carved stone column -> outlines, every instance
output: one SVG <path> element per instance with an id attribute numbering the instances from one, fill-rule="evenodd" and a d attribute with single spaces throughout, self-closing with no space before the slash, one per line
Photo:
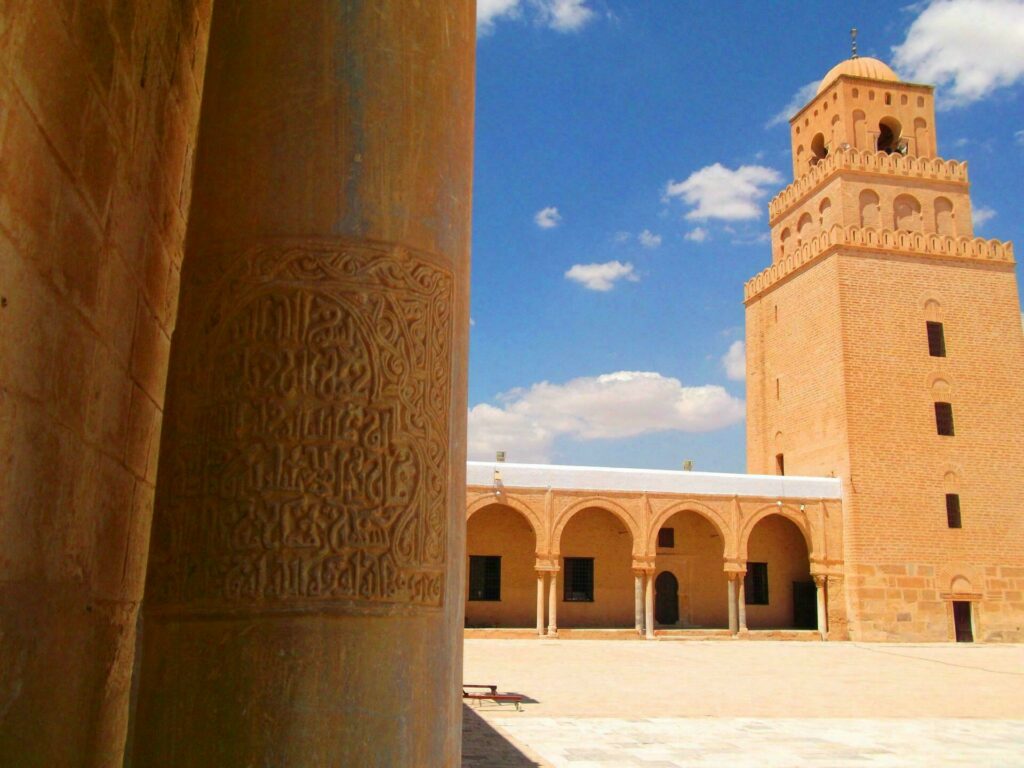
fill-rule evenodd
<path id="1" fill-rule="evenodd" d="M 459 765 L 460 718 L 466 349 L 475 18 L 471 0 L 310 2 L 219 0 L 215 5 L 178 327 L 173 344 L 147 592 L 135 764 L 149 766 L 307 765 Z"/>
<path id="2" fill-rule="evenodd" d="M 557 637 L 557 595 L 558 569 L 550 571 L 548 583 L 548 627 L 547 634 L 553 637 Z"/>
<path id="3" fill-rule="evenodd" d="M 736 574 L 732 572 L 727 573 L 728 583 L 728 608 L 729 630 L 731 634 L 735 635 L 738 631 L 737 595 L 736 582 Z"/>
<path id="4" fill-rule="evenodd" d="M 648 570 L 645 575 L 645 638 L 651 640 L 655 639 L 655 629 L 654 606 L 655 599 L 654 590 L 655 574 L 654 570 Z"/>
<path id="5" fill-rule="evenodd" d="M 813 577 L 816 587 L 817 609 L 817 628 L 822 640 L 827 639 L 827 615 L 825 587 L 827 580 L 827 575 L 814 575 Z"/>
<path id="6" fill-rule="evenodd" d="M 546 571 L 540 570 L 536 570 L 537 582 L 536 607 L 536 627 L 538 635 L 544 635 L 544 621 L 545 585 Z"/>
<path id="7" fill-rule="evenodd" d="M 745 572 L 737 572 L 737 596 L 738 618 L 738 632 L 746 632 L 748 629 L 746 621 L 745 575 Z"/>
<path id="8" fill-rule="evenodd" d="M 644 571 L 640 570 L 634 569 L 634 592 L 635 614 L 635 629 L 638 634 L 644 634 L 645 626 L 644 587 Z"/>

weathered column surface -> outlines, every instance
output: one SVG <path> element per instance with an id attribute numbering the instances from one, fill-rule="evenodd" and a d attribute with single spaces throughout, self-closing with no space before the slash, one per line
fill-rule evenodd
<path id="1" fill-rule="evenodd" d="M 655 626 L 654 609 L 655 597 L 654 592 L 655 572 L 652 570 L 645 573 L 645 635 L 646 639 L 655 639 Z"/>
<path id="2" fill-rule="evenodd" d="M 134 761 L 137 766 L 452 766 L 459 765 L 465 433 L 465 393 L 475 17 L 471 0 L 308 2 L 216 0 L 177 332 L 174 338 L 149 571 Z"/>
<path id="3" fill-rule="evenodd" d="M 817 611 L 817 629 L 822 640 L 827 639 L 827 614 L 825 586 L 827 582 L 827 576 L 823 575 L 814 575 L 814 580 L 816 587 Z"/>
<path id="4" fill-rule="evenodd" d="M 548 635 L 553 637 L 557 636 L 557 610 L 558 600 L 557 593 L 558 571 L 554 570 L 549 574 L 548 587 Z"/>
<path id="5" fill-rule="evenodd" d="M 737 574 L 738 631 L 745 632 L 748 630 L 746 616 L 746 607 L 745 584 L 744 573 Z"/>
<path id="6" fill-rule="evenodd" d="M 63 768 L 120 766 L 124 751 L 138 610 L 143 591 L 171 331 L 174 324 L 210 15 L 210 0 L 179 0 L 46 2 L 0 2 L 0 766 Z"/>
<path id="7" fill-rule="evenodd" d="M 737 596 L 736 583 L 736 577 L 735 573 L 728 573 L 728 610 L 729 632 L 735 635 L 738 631 Z"/>
<path id="8" fill-rule="evenodd" d="M 536 603 L 536 627 L 538 635 L 544 635 L 544 617 L 545 587 L 545 579 L 546 571 L 536 571 L 537 580 Z"/>
<path id="9" fill-rule="evenodd" d="M 644 622 L 643 571 L 638 570 L 634 570 L 634 593 L 635 615 L 635 629 L 638 634 L 643 634 L 644 630 Z"/>

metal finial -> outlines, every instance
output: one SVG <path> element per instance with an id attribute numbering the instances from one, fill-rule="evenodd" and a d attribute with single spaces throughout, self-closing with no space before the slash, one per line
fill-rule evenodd
<path id="1" fill-rule="evenodd" d="M 852 59 L 858 59 L 857 42 L 857 36 L 858 32 L 857 28 L 852 28 L 850 32 L 851 38 Z"/>

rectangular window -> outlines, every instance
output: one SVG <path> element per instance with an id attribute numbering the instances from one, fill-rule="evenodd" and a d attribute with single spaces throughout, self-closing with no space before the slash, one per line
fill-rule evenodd
<path id="1" fill-rule="evenodd" d="M 781 475 L 785 475 L 784 455 L 780 453 L 776 455 L 776 474 Z"/>
<path id="2" fill-rule="evenodd" d="M 662 527 L 658 533 L 658 537 L 657 546 L 661 548 L 674 548 L 674 529 L 670 527 Z"/>
<path id="3" fill-rule="evenodd" d="M 930 356 L 939 357 L 946 357 L 943 323 L 929 321 L 926 323 L 929 352 Z"/>
<path id="4" fill-rule="evenodd" d="M 948 528 L 961 528 L 961 516 L 959 494 L 945 494 Z"/>
<path id="5" fill-rule="evenodd" d="M 575 558 L 565 557 L 563 561 L 563 600 L 567 602 L 594 602 L 594 558 Z"/>
<path id="6" fill-rule="evenodd" d="M 749 605 L 769 605 L 767 562 L 748 562 L 744 583 L 745 603 Z"/>
<path id="7" fill-rule="evenodd" d="M 469 583 L 469 601 L 500 601 L 501 583 L 501 556 L 470 556 Z"/>
<path id="8" fill-rule="evenodd" d="M 951 404 L 944 402 L 935 402 L 934 405 L 937 431 L 938 435 L 951 436 L 955 435 L 952 409 Z"/>

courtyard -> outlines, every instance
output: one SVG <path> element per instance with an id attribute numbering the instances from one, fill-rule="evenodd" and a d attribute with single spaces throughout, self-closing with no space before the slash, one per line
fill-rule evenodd
<path id="1" fill-rule="evenodd" d="M 469 639 L 464 646 L 464 682 L 497 684 L 500 690 L 525 695 L 521 713 L 506 704 L 464 707 L 464 767 L 503 766 L 645 766 L 652 768 L 692 766 L 1024 766 L 1024 645 L 946 644 L 908 645 L 758 641 L 664 641 L 655 642 Z"/>

